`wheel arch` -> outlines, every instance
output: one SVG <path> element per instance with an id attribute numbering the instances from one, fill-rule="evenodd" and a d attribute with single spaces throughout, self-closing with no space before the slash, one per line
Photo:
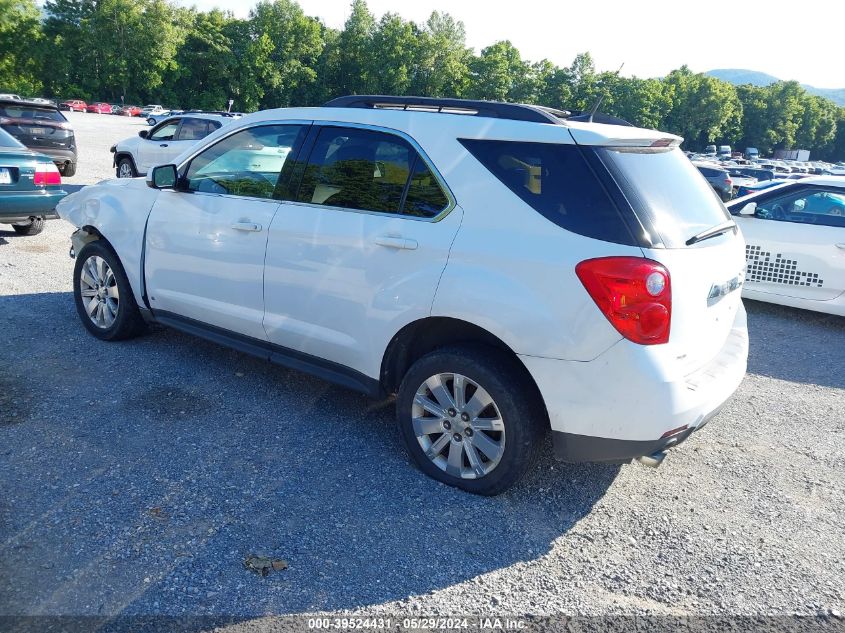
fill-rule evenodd
<path id="1" fill-rule="evenodd" d="M 498 350 L 511 359 L 532 389 L 548 421 L 546 405 L 539 388 L 528 370 L 513 350 L 497 336 L 475 324 L 459 319 L 438 316 L 420 319 L 407 325 L 394 335 L 387 347 L 381 364 L 380 381 L 383 391 L 387 394 L 396 393 L 404 376 L 416 360 L 437 349 L 462 344 L 492 348 Z"/>
<path id="2" fill-rule="evenodd" d="M 115 168 L 117 168 L 121 160 L 125 158 L 129 159 L 131 163 L 136 175 L 139 173 L 134 157 L 130 152 L 124 151 L 116 151 L 114 158 L 114 164 Z"/>

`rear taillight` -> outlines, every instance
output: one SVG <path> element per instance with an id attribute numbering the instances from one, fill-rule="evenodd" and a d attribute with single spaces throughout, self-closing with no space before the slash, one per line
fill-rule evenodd
<path id="1" fill-rule="evenodd" d="M 668 342 L 671 322 L 671 284 L 668 270 L 656 261 L 634 257 L 608 257 L 583 261 L 576 266 L 576 274 L 593 300 L 612 325 L 627 339 L 642 345 L 662 344 Z"/>
<path id="2" fill-rule="evenodd" d="M 37 163 L 33 182 L 35 186 L 61 185 L 61 178 L 60 173 L 56 166 L 52 163 Z"/>

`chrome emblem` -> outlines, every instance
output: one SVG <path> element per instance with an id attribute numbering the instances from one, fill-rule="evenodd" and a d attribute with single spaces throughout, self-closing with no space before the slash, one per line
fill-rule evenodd
<path id="1" fill-rule="evenodd" d="M 743 285 L 745 277 L 745 272 L 741 271 L 737 276 L 721 284 L 713 284 L 708 295 L 708 300 L 715 300 L 727 295 L 738 289 Z"/>

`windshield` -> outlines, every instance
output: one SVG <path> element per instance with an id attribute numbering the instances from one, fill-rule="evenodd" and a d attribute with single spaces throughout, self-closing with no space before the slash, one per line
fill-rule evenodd
<path id="1" fill-rule="evenodd" d="M 26 147 L 7 132 L 0 127 L 0 148 L 4 149 L 7 148 L 23 149 Z"/>
<path id="2" fill-rule="evenodd" d="M 668 248 L 682 248 L 690 237 L 730 220 L 729 214 L 708 182 L 678 148 L 659 150 L 648 148 L 599 148 L 599 154 L 637 214 L 659 234 L 655 236 Z"/>

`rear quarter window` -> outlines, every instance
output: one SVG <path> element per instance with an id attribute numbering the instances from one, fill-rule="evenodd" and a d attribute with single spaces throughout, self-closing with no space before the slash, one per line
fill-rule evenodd
<path id="1" fill-rule="evenodd" d="M 525 203 L 549 220 L 568 231 L 599 240 L 629 245 L 639 245 L 619 209 L 612 200 L 576 145 L 488 140 L 459 139 L 463 146 L 501 182 Z"/>

